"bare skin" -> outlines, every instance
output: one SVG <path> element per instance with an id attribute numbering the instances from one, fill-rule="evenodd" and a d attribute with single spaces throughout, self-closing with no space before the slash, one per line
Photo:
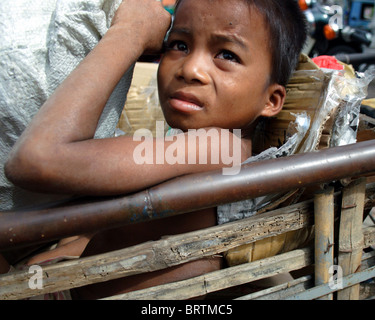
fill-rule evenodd
<path id="1" fill-rule="evenodd" d="M 138 191 L 178 176 L 221 168 L 226 165 L 222 163 L 188 164 L 188 151 L 195 149 L 198 160 L 199 146 L 196 142 L 191 145 L 186 138 L 188 129 L 199 128 L 219 128 L 248 130 L 255 119 L 260 116 L 273 116 L 281 110 L 285 96 L 285 89 L 281 86 L 269 83 L 271 57 L 264 38 L 268 35 L 262 17 L 242 0 L 233 1 L 183 0 L 176 17 L 176 27 L 171 33 L 171 40 L 160 65 L 159 78 L 161 102 L 167 121 L 174 127 L 183 129 L 181 144 L 187 150 L 185 164 L 157 165 L 155 159 L 150 159 L 152 164 L 139 166 L 134 162 L 133 153 L 139 144 L 130 137 L 125 137 L 97 140 L 93 139 L 97 123 L 107 100 L 121 77 L 143 52 L 159 52 L 165 35 L 170 25 L 170 17 L 158 1 L 150 0 L 124 0 L 116 14 L 112 26 L 97 46 L 46 102 L 15 146 L 6 167 L 6 173 L 9 179 L 19 186 L 39 191 L 69 194 L 104 195 L 124 194 Z M 66 253 L 84 251 L 83 256 L 96 254 L 126 247 L 146 241 L 159 239 L 164 236 L 206 228 L 216 224 L 216 210 L 213 208 L 180 216 L 122 228 L 65 243 L 51 254 Z M 221 265 L 221 258 L 205 259 L 163 271 L 76 290 L 76 298 L 96 298 L 134 290 L 157 284 L 183 279 L 219 269 Z M 251 156 L 251 140 L 245 133 L 240 142 L 242 161 Z M 204 25 L 200 19 L 191 19 L 189 12 L 199 12 L 206 18 Z M 212 153 L 223 151 L 220 143 L 217 150 L 210 148 L 204 150 L 209 160 Z M 47 256 L 39 256 L 28 263 L 35 263 Z M 236 96 L 221 102 L 231 92 Z M 150 142 L 153 148 L 158 143 L 156 138 Z M 259 30 L 258 36 L 248 30 Z M 166 151 L 172 142 L 165 142 Z M 234 123 L 229 122 L 233 115 Z"/>

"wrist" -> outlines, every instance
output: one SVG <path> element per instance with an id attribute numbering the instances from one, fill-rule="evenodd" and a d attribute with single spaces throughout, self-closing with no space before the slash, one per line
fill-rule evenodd
<path id="1" fill-rule="evenodd" d="M 143 42 L 143 37 L 134 32 L 130 29 L 125 27 L 116 25 L 112 25 L 108 30 L 104 36 L 101 41 L 107 44 L 113 48 L 112 51 L 119 53 L 122 58 L 127 61 L 132 60 L 131 64 L 137 60 L 143 53 L 145 49 L 145 45 Z"/>

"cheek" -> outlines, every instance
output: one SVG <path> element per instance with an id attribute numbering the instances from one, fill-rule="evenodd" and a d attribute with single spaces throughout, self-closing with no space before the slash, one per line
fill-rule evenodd
<path id="1" fill-rule="evenodd" d="M 159 88 L 159 94 L 163 91 L 164 83 L 165 74 L 164 73 L 164 69 L 162 65 L 160 64 L 158 69 L 157 76 L 158 90 Z"/>
<path id="2" fill-rule="evenodd" d="M 157 76 L 157 78 L 159 86 L 162 86 L 165 90 L 166 82 L 167 84 L 170 80 L 172 73 L 171 67 L 167 59 L 162 58 L 162 59 L 159 65 Z"/>
<path id="3" fill-rule="evenodd" d="M 254 73 L 249 72 L 247 75 L 243 75 L 243 77 L 236 82 L 232 89 L 234 93 L 233 98 L 237 98 L 242 101 L 248 103 L 256 105 L 260 103 L 264 103 L 266 95 L 266 80 L 263 75 L 259 75 L 259 76 Z"/>
<path id="4" fill-rule="evenodd" d="M 224 103 L 223 108 L 225 108 L 225 114 L 232 119 L 247 124 L 255 120 L 260 114 L 265 106 L 265 91 L 262 85 L 246 82 L 242 81 L 233 86 L 227 88 L 225 96 L 221 99 Z"/>
<path id="5" fill-rule="evenodd" d="M 220 96 L 220 100 L 224 102 L 229 108 L 233 113 L 242 109 L 244 105 L 247 105 L 253 100 L 254 96 L 253 88 L 247 82 L 241 81 L 233 81 L 233 83 L 228 83 L 223 86 L 222 94 Z"/>

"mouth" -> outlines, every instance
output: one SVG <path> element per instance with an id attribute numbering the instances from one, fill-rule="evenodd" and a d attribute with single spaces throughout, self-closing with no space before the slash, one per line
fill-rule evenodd
<path id="1" fill-rule="evenodd" d="M 203 103 L 195 96 L 191 94 L 180 92 L 176 92 L 178 93 L 173 94 L 169 101 L 170 106 L 174 109 L 178 111 L 186 113 L 190 113 L 200 111 L 203 109 Z"/>

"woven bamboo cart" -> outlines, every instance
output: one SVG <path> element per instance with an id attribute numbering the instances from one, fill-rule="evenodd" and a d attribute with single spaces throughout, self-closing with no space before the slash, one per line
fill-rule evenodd
<path id="1" fill-rule="evenodd" d="M 196 210 L 276 193 L 278 198 L 251 217 L 206 229 L 173 236 L 104 254 L 55 263 L 42 268 L 43 285 L 39 287 L 30 286 L 33 275 L 29 270 L 14 271 L 0 276 L 0 299 L 24 299 L 91 284 L 162 269 L 213 255 L 225 255 L 229 266 L 218 271 L 189 279 L 107 298 L 116 300 L 189 299 L 202 296 L 215 298 L 220 297 L 243 300 L 260 299 L 364 299 L 374 298 L 375 258 L 375 229 L 372 209 L 375 205 L 375 120 L 361 114 L 357 144 L 328 148 L 333 126 L 332 118 L 337 115 L 336 111 L 327 116 L 319 129 L 318 146 L 311 152 L 296 152 L 290 156 L 243 165 L 240 175 L 233 177 L 216 172 L 180 177 L 134 195 L 86 203 L 72 204 L 63 207 L 23 212 L 0 213 L 0 251 L 8 250 L 32 243 L 43 243 L 66 237 L 161 217 L 187 213 Z M 289 85 L 288 99 L 284 111 L 263 127 L 265 140 L 257 140 L 259 150 L 282 144 L 291 122 L 290 109 L 296 112 L 295 98 L 302 93 L 304 105 L 300 107 L 313 118 L 322 100 L 314 92 L 321 91 L 324 84 L 319 77 L 314 76 L 301 83 L 296 75 Z M 119 130 L 128 134 L 145 125 L 137 115 L 148 112 L 152 123 L 161 117 L 153 96 L 130 93 L 124 117 L 119 124 Z M 289 272 L 294 275 L 294 280 L 264 289 L 252 290 L 254 281 Z M 136 78 L 139 83 L 132 90 L 140 90 L 139 86 L 149 87 L 145 80 Z M 138 104 L 146 105 L 148 109 L 138 113 Z M 194 203 L 188 201 L 193 196 Z"/>

